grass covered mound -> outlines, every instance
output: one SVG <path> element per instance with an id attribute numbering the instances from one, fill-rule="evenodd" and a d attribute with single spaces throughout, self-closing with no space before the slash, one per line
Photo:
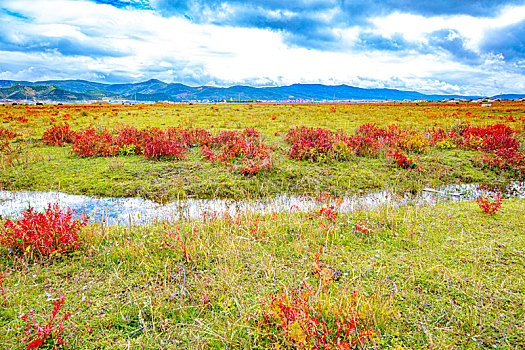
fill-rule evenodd
<path id="1" fill-rule="evenodd" d="M 504 200 L 497 213 L 487 214 L 474 202 L 450 203 L 432 207 L 404 207 L 340 214 L 335 203 L 327 203 L 309 213 L 282 212 L 266 215 L 248 214 L 232 217 L 209 213 L 200 221 L 165 223 L 154 226 L 112 227 L 89 224 L 77 234 L 81 244 L 59 254 L 46 255 L 30 249 L 11 249 L 4 244 L 0 249 L 2 297 L 0 311 L 0 348 L 27 348 L 39 325 L 45 328 L 53 314 L 52 331 L 43 344 L 67 344 L 71 349 L 122 348 L 178 349 L 183 348 L 329 348 L 408 349 L 429 348 L 440 349 L 523 348 L 525 336 L 525 239 L 523 235 L 525 204 L 523 200 Z"/>

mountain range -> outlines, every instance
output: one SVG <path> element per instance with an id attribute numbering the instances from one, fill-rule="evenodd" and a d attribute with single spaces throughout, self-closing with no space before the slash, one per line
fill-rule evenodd
<path id="1" fill-rule="evenodd" d="M 437 100 L 457 98 L 475 99 L 481 96 L 445 95 L 430 95 L 417 92 L 383 88 L 377 89 L 360 88 L 346 85 L 296 84 L 287 86 L 267 87 L 255 87 L 238 85 L 229 87 L 219 87 L 205 86 L 193 87 L 177 83 L 167 83 L 154 79 L 143 82 L 135 83 L 113 84 L 100 83 L 81 80 L 52 80 L 32 82 L 26 81 L 0 80 L 0 99 L 21 100 L 31 99 L 38 100 L 68 101 L 99 100 L 103 98 L 143 101 L 173 101 L 177 102 L 192 101 L 246 101 L 250 100 L 265 101 L 371 101 L 392 100 L 397 101 L 422 99 L 429 100 Z M 525 95 L 502 95 L 502 98 L 525 98 Z"/>

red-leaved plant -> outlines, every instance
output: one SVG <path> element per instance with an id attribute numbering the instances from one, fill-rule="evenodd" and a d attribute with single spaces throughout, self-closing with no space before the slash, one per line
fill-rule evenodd
<path id="1" fill-rule="evenodd" d="M 0 128 L 0 140 L 6 140 L 13 139 L 13 138 L 21 136 L 21 134 L 17 133 L 5 128 Z"/>
<path id="2" fill-rule="evenodd" d="M 148 159 L 153 159 L 158 160 L 165 159 L 176 160 L 180 160 L 184 158 L 188 150 L 185 146 L 176 141 L 168 139 L 164 137 L 157 137 L 152 140 L 144 145 L 144 156 Z"/>
<path id="3" fill-rule="evenodd" d="M 195 246 L 195 242 L 194 242 L 196 231 L 196 227 L 192 230 L 185 232 L 181 232 L 180 227 L 176 225 L 175 232 L 168 232 L 169 239 L 161 243 L 161 247 L 167 247 L 171 249 L 181 255 L 187 262 L 191 261 L 194 252 Z"/>
<path id="4" fill-rule="evenodd" d="M 373 232 L 373 230 L 370 224 L 366 221 L 362 222 L 360 220 L 355 226 L 355 230 L 360 232 L 364 234 L 365 235 L 371 235 Z"/>
<path id="5" fill-rule="evenodd" d="M 493 197 L 493 201 L 492 201 L 488 198 L 481 197 L 476 200 L 477 203 L 480 208 L 487 214 L 492 214 L 497 212 L 500 208 L 502 204 L 502 199 L 500 194 L 496 193 Z"/>
<path id="6" fill-rule="evenodd" d="M 319 218 L 319 220 L 326 219 L 334 224 L 338 215 L 338 210 L 341 208 L 342 200 L 331 195 L 327 192 L 324 192 L 317 200 L 321 207 L 316 207 L 310 210 L 305 216 L 309 219 Z"/>
<path id="7" fill-rule="evenodd" d="M 71 127 L 67 123 L 54 125 L 45 131 L 42 138 L 42 142 L 47 145 L 52 145 L 61 146 L 67 143 L 73 143 L 75 138 L 75 132 L 69 128 Z"/>
<path id="8" fill-rule="evenodd" d="M 297 347 L 303 349 L 329 349 L 333 350 L 340 349 L 354 349 L 358 344 L 362 344 L 374 334 L 371 330 L 361 324 L 358 313 L 352 306 L 347 309 L 323 308 L 319 303 L 315 303 L 312 299 L 314 293 L 311 286 L 308 282 L 304 282 L 304 289 L 290 289 L 277 294 L 272 294 L 262 303 L 263 317 L 270 328 L 277 328 L 286 340 L 290 341 Z"/>
<path id="9" fill-rule="evenodd" d="M 78 248 L 81 244 L 78 234 L 82 227 L 86 225 L 88 217 L 81 217 L 77 219 L 72 218 L 73 213 L 69 207 L 65 212 L 56 204 L 49 204 L 43 213 L 35 212 L 31 206 L 23 212 L 23 219 L 16 222 L 6 220 L 3 228 L 0 232 L 0 243 L 14 250 L 27 251 L 35 251 L 43 255 L 52 255 L 70 251 Z"/>
<path id="10" fill-rule="evenodd" d="M 52 302 L 54 306 L 48 321 L 46 325 L 41 325 L 33 316 L 33 309 L 20 317 L 23 321 L 28 323 L 24 325 L 22 332 L 24 336 L 21 340 L 27 344 L 27 350 L 39 348 L 41 345 L 45 345 L 49 348 L 55 349 L 59 345 L 67 346 L 67 342 L 61 339 L 61 333 L 64 328 L 64 323 L 68 320 L 71 315 L 70 313 L 65 313 L 62 317 L 57 319 L 57 316 L 64 303 L 65 296 L 62 292 L 59 299 Z"/>
<path id="11" fill-rule="evenodd" d="M 397 148 L 393 151 L 389 149 L 388 156 L 392 158 L 397 166 L 404 169 L 415 168 L 416 166 L 413 162 L 413 160 L 409 158 L 404 154 L 402 152 L 399 148 Z"/>
<path id="12" fill-rule="evenodd" d="M 100 157 L 113 156 L 118 154 L 118 147 L 114 144 L 112 135 L 106 129 L 98 131 L 92 128 L 77 131 L 72 150 L 72 153 L 78 154 L 83 157 Z"/>

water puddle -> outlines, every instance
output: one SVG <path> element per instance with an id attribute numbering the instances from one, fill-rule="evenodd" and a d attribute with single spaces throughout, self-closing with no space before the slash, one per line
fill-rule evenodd
<path id="1" fill-rule="evenodd" d="M 204 212 L 221 214 L 226 212 L 232 216 L 242 212 L 267 213 L 285 211 L 295 211 L 306 212 L 320 204 L 315 198 L 284 194 L 261 200 L 243 200 L 239 201 L 224 199 L 207 200 L 203 199 L 192 199 L 182 200 L 165 204 L 160 204 L 140 198 L 113 198 L 109 197 L 97 198 L 80 195 L 72 195 L 58 192 L 0 191 L 0 216 L 6 218 L 17 219 L 21 217 L 22 211 L 30 205 L 40 212 L 50 203 L 57 203 L 62 207 L 69 207 L 75 211 L 77 215 L 87 215 L 96 221 L 112 225 L 133 225 L 154 223 L 159 221 L 194 220 L 202 219 Z M 466 184 L 446 186 L 436 189 L 426 188 L 415 194 L 409 194 L 399 195 L 392 191 L 381 191 L 366 195 L 352 195 L 343 197 L 339 212 L 349 212 L 362 209 L 373 209 L 386 206 L 413 205 L 433 205 L 447 201 L 460 201 L 476 199 L 481 196 L 490 196 L 496 192 L 501 193 L 504 198 L 525 198 L 525 181 L 517 181 L 509 184 L 486 186 L 475 184 Z"/>

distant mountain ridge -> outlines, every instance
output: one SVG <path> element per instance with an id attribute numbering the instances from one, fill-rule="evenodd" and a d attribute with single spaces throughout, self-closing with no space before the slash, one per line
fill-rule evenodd
<path id="1" fill-rule="evenodd" d="M 104 98 L 121 99 L 143 101 L 210 101 L 237 100 L 284 101 L 307 101 L 392 100 L 396 101 L 421 99 L 430 100 L 437 100 L 457 98 L 475 99 L 480 96 L 446 95 L 430 95 L 417 92 L 383 88 L 375 89 L 360 88 L 346 85 L 296 84 L 287 86 L 267 87 L 255 87 L 238 85 L 229 87 L 217 87 L 207 86 L 193 87 L 177 83 L 167 83 L 154 79 L 138 83 L 110 84 L 93 82 L 82 80 L 52 80 L 32 82 L 24 81 L 0 80 L 0 99 L 23 99 L 54 100 L 76 101 L 81 100 L 98 100 Z M 512 96 L 525 96 L 525 95 L 508 95 Z"/>

